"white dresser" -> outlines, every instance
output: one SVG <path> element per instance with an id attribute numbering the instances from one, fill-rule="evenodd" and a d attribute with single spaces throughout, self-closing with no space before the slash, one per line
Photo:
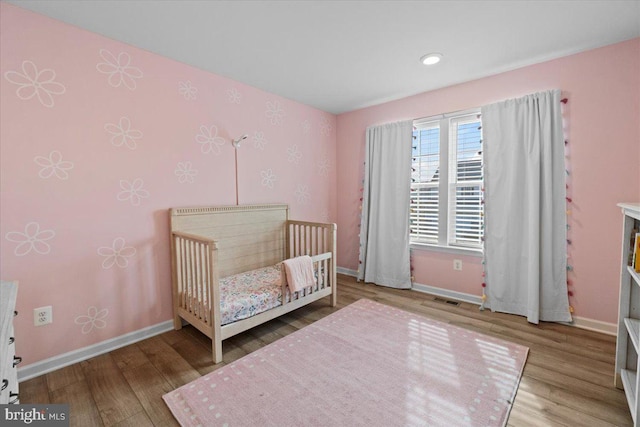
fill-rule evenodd
<path id="1" fill-rule="evenodd" d="M 2 281 L 0 284 L 0 379 L 1 383 L 0 400 L 0 404 L 15 403 L 19 403 L 19 398 L 17 374 L 17 365 L 22 359 L 15 355 L 15 340 L 13 324 L 13 318 L 17 313 L 15 309 L 18 286 L 18 281 Z"/>

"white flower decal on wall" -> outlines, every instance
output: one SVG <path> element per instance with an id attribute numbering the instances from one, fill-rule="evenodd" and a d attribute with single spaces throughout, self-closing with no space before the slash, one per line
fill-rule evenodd
<path id="1" fill-rule="evenodd" d="M 309 200 L 310 196 L 309 191 L 307 186 L 302 184 L 299 184 L 294 194 L 297 201 L 302 204 L 306 204 Z"/>
<path id="2" fill-rule="evenodd" d="M 298 164 L 298 163 L 302 156 L 302 154 L 299 150 L 297 145 L 293 144 L 295 145 L 293 145 L 287 149 L 287 158 L 289 162 L 293 163 Z"/>
<path id="3" fill-rule="evenodd" d="M 179 93 L 184 96 L 184 98 L 188 100 L 192 100 L 196 99 L 197 90 L 198 89 L 193 86 L 192 85 L 190 81 L 185 81 L 187 82 L 179 82 Z"/>
<path id="4" fill-rule="evenodd" d="M 50 240 L 55 237 L 55 232 L 52 230 L 40 230 L 40 225 L 35 222 L 30 222 L 25 227 L 24 233 L 15 231 L 7 233 L 5 237 L 8 241 L 19 243 L 14 250 L 14 254 L 17 256 L 23 256 L 33 251 L 39 254 L 48 254 L 52 248 L 50 246 L 46 241 Z"/>
<path id="5" fill-rule="evenodd" d="M 204 125 L 200 127 L 200 133 L 196 137 L 196 142 L 202 145 L 200 150 L 205 154 L 214 153 L 212 154 L 219 155 L 221 152 L 221 146 L 224 145 L 225 141 L 222 137 L 217 136 L 218 128 L 213 124 L 209 129 Z"/>
<path id="6" fill-rule="evenodd" d="M 174 172 L 178 179 L 179 183 L 194 183 L 194 179 L 198 171 L 192 168 L 192 164 L 189 160 L 184 162 L 179 162 L 175 171 Z"/>
<path id="7" fill-rule="evenodd" d="M 28 100 L 36 96 L 42 105 L 49 108 L 54 107 L 54 99 L 52 95 L 60 95 L 66 92 L 65 86 L 55 81 L 56 75 L 52 69 L 44 69 L 39 71 L 34 63 L 30 61 L 23 61 L 22 66 L 22 73 L 15 71 L 8 71 L 4 74 L 6 79 L 10 82 L 19 86 L 15 93 L 21 100 Z"/>
<path id="8" fill-rule="evenodd" d="M 322 117 L 320 121 L 319 127 L 320 131 L 321 134 L 326 136 L 330 135 L 332 129 L 332 125 L 326 117 Z"/>
<path id="9" fill-rule="evenodd" d="M 272 170 L 273 169 L 266 169 L 268 170 L 261 171 L 262 182 L 261 180 L 262 185 L 267 187 L 269 188 L 273 188 L 276 180 L 277 179 Z"/>
<path id="10" fill-rule="evenodd" d="M 270 121 L 274 125 L 278 125 L 282 123 L 285 115 L 284 111 L 281 107 L 279 101 L 272 101 L 274 102 L 267 101 L 266 105 L 267 107 L 265 114 Z"/>
<path id="11" fill-rule="evenodd" d="M 131 123 L 129 118 L 125 117 L 121 117 L 118 124 L 105 124 L 104 129 L 112 135 L 111 144 L 117 147 L 124 145 L 128 148 L 134 150 L 137 146 L 137 140 L 142 138 L 143 134 L 140 130 L 131 129 Z"/>
<path id="12" fill-rule="evenodd" d="M 87 334 L 91 332 L 94 328 L 101 329 L 105 328 L 107 324 L 104 318 L 108 317 L 108 309 L 98 310 L 94 305 L 88 308 L 87 315 L 80 315 L 75 318 L 74 323 L 82 326 L 81 330 L 82 334 Z"/>
<path id="13" fill-rule="evenodd" d="M 101 49 L 99 53 L 104 61 L 96 65 L 96 69 L 100 72 L 105 74 L 109 74 L 108 83 L 113 87 L 119 87 L 122 85 L 133 91 L 136 87 L 136 79 L 139 79 L 143 77 L 142 71 L 138 68 L 131 65 L 131 58 L 129 54 L 125 52 L 120 52 L 117 58 L 109 51 L 105 49 Z"/>
<path id="14" fill-rule="evenodd" d="M 143 189 L 144 184 L 142 179 L 138 178 L 131 183 L 125 180 L 120 180 L 120 186 L 123 191 L 118 193 L 117 198 L 119 201 L 123 201 L 130 200 L 132 204 L 136 206 L 140 205 L 141 199 L 149 197 L 149 192 Z"/>
<path id="15" fill-rule="evenodd" d="M 253 138 L 254 143 L 255 147 L 261 150 L 264 150 L 265 145 L 269 142 L 268 141 L 264 136 L 264 134 L 265 133 L 256 131 Z"/>
<path id="16" fill-rule="evenodd" d="M 330 168 L 330 164 L 329 159 L 325 157 L 318 161 L 318 168 L 319 174 L 323 176 L 327 176 L 329 172 Z"/>
<path id="17" fill-rule="evenodd" d="M 35 163 L 42 167 L 38 174 L 42 179 L 47 179 L 55 175 L 59 179 L 65 180 L 69 178 L 69 175 L 67 171 L 73 168 L 73 163 L 69 161 L 64 161 L 63 162 L 61 152 L 53 150 L 49 155 L 49 157 L 37 156 L 34 159 Z"/>
<path id="18" fill-rule="evenodd" d="M 302 123 L 302 124 L 303 133 L 306 135 L 310 133 L 310 130 L 311 126 L 309 120 L 304 120 Z"/>
<path id="19" fill-rule="evenodd" d="M 119 237 L 114 240 L 111 247 L 99 247 L 97 253 L 105 258 L 102 263 L 102 267 L 105 269 L 109 269 L 115 265 L 121 268 L 124 268 L 128 266 L 129 258 L 136 254 L 136 249 L 127 245 L 126 247 L 124 238 Z"/>
<path id="20" fill-rule="evenodd" d="M 236 88 L 231 88 L 227 90 L 227 93 L 229 98 L 229 102 L 236 104 L 240 104 L 242 95 L 241 94 Z"/>

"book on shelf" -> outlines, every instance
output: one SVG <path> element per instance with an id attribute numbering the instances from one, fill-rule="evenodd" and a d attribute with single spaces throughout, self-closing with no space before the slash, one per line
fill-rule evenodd
<path id="1" fill-rule="evenodd" d="M 636 227 L 633 227 L 630 233 L 629 237 L 628 248 L 629 248 L 628 255 L 627 265 L 633 268 L 639 265 L 635 261 L 637 251 L 636 248 L 638 240 L 637 235 L 640 230 Z"/>
<path id="2" fill-rule="evenodd" d="M 635 272 L 640 273 L 640 233 L 636 233 L 635 235 L 635 239 L 633 257 L 633 267 L 635 271 Z"/>

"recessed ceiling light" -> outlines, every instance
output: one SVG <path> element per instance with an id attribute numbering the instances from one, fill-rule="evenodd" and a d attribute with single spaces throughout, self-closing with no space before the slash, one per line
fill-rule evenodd
<path id="1" fill-rule="evenodd" d="M 421 62 L 425 65 L 434 65 L 440 62 L 443 56 L 442 54 L 438 53 L 432 53 L 425 55 L 420 58 Z"/>

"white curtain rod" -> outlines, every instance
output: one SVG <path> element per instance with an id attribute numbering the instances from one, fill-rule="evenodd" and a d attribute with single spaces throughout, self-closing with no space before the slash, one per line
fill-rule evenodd
<path id="1" fill-rule="evenodd" d="M 459 116 L 476 114 L 480 114 L 480 107 L 473 108 L 464 110 L 460 110 L 452 112 L 440 114 L 428 117 L 422 118 L 414 119 L 414 124 L 420 124 L 441 119 L 455 116 Z"/>

